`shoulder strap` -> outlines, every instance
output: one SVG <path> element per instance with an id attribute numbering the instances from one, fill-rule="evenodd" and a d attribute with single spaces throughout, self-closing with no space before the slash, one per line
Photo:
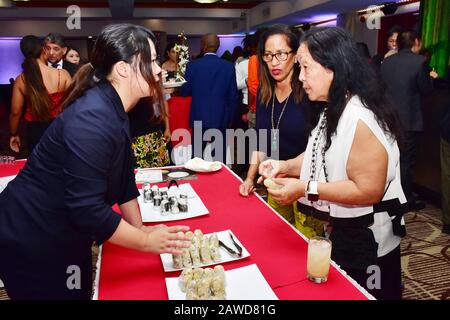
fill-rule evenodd
<path id="1" fill-rule="evenodd" d="M 57 92 L 61 91 L 60 90 L 60 73 L 61 69 L 57 69 L 58 71 L 58 85 Z"/>

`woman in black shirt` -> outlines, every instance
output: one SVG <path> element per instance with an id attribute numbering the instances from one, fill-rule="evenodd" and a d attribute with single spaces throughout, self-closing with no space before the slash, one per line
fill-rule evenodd
<path id="1" fill-rule="evenodd" d="M 14 299 L 89 299 L 92 291 L 91 247 L 93 240 L 99 244 L 107 240 L 123 247 L 155 253 L 181 253 L 179 249 L 190 246 L 185 236 L 177 233 L 189 229 L 182 226 L 164 227 L 149 227 L 143 226 L 136 197 L 140 194 L 136 187 L 131 157 L 129 123 L 127 114 L 142 97 L 151 96 L 156 100 L 162 100 L 162 92 L 158 84 L 160 69 L 156 62 L 155 38 L 151 32 L 143 27 L 125 24 L 105 26 L 95 43 L 91 62 L 80 69 L 70 87 L 63 107 L 68 107 L 49 127 L 23 169 L 0 195 L 0 276 L 10 297 Z M 114 212 L 110 206 L 119 203 L 122 216 Z M 78 277 L 78 285 L 69 285 L 73 276 Z"/>

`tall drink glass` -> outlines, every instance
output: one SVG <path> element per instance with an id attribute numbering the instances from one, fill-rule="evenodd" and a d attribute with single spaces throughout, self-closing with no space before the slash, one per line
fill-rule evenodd
<path id="1" fill-rule="evenodd" d="M 330 240 L 322 237 L 312 237 L 309 241 L 308 247 L 307 266 L 307 275 L 308 279 L 316 283 L 322 283 L 327 281 L 330 266 L 330 262 L 331 254 L 332 244 Z"/>

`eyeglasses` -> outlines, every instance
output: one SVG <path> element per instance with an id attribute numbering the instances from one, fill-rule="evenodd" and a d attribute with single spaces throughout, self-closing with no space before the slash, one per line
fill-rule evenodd
<path id="1" fill-rule="evenodd" d="M 274 54 L 268 53 L 264 53 L 262 56 L 263 61 L 267 62 L 271 62 L 275 56 L 279 62 L 284 61 L 285 61 L 288 59 L 289 53 L 290 55 L 293 51 L 292 50 L 288 52 L 278 52 Z"/>

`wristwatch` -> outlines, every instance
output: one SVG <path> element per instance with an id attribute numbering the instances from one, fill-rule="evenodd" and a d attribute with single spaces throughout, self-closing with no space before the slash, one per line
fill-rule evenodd
<path id="1" fill-rule="evenodd" d="M 305 189 L 305 195 L 306 199 L 312 202 L 315 202 L 319 200 L 318 186 L 318 182 L 316 181 L 308 181 L 308 182 Z"/>

